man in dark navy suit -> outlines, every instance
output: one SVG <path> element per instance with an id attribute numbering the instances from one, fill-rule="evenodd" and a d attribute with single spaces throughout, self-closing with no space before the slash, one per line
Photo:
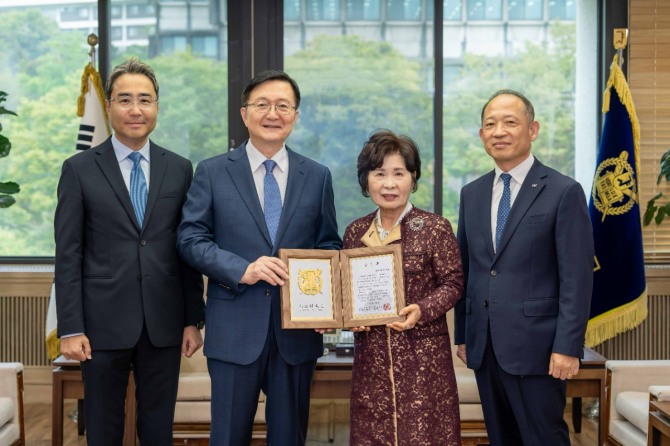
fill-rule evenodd
<path id="1" fill-rule="evenodd" d="M 260 389 L 266 394 L 266 418 L 269 444 L 287 446 L 304 444 L 308 422 L 310 387 L 317 358 L 323 354 L 322 335 L 311 329 L 282 330 L 279 286 L 288 278 L 286 265 L 276 257 L 280 248 L 325 249 L 341 249 L 341 240 L 337 231 L 331 175 L 327 168 L 290 150 L 284 143 L 298 117 L 300 93 L 296 82 L 282 71 L 264 71 L 251 80 L 242 96 L 241 115 L 249 132 L 250 139 L 233 151 L 201 162 L 197 168 L 184 210 L 178 237 L 178 248 L 184 259 L 209 278 L 206 310 L 208 326 L 204 350 L 212 383 L 212 416 L 211 445 L 249 445 Z"/>
<path id="2" fill-rule="evenodd" d="M 531 153 L 531 145 L 540 132 L 532 104 L 520 93 L 510 90 L 501 90 L 493 95 L 482 110 L 480 136 L 487 153 L 495 160 L 495 169 L 464 187 L 461 193 L 458 238 L 466 281 L 465 292 L 455 311 L 455 342 L 458 346 L 458 356 L 475 372 L 489 438 L 494 446 L 570 445 L 568 430 L 563 418 L 566 396 L 566 380 L 575 376 L 579 369 L 590 305 L 594 251 L 591 225 L 584 192 L 579 183 L 540 163 Z"/>
<path id="3" fill-rule="evenodd" d="M 123 441 L 126 388 L 132 367 L 137 391 L 137 432 L 142 445 L 172 445 L 172 432 L 181 354 L 189 357 L 203 344 L 199 329 L 204 319 L 202 276 L 179 259 L 176 248 L 176 233 L 192 175 L 192 165 L 188 160 L 155 144 L 149 137 L 156 124 L 158 112 L 158 85 L 153 69 L 136 59 L 131 59 L 112 70 L 106 88 L 106 112 L 115 134 L 98 146 L 73 156 L 64 162 L 58 189 L 58 202 L 55 217 L 56 258 L 55 263 L 58 327 L 62 354 L 67 358 L 81 361 L 84 389 L 84 408 L 88 444 L 118 446 Z"/>

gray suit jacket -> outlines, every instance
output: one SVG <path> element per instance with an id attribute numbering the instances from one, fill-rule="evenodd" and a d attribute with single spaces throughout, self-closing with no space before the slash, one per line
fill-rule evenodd
<path id="1" fill-rule="evenodd" d="M 176 233 L 183 203 L 192 178 L 192 165 L 189 161 L 151 142 L 150 182 L 144 228 L 139 227 L 110 139 L 98 146 L 72 156 L 64 162 L 58 188 L 58 201 L 55 217 L 55 236 L 56 246 L 55 277 L 59 335 L 86 333 L 94 349 L 120 349 L 135 346 L 145 323 L 152 343 L 159 347 L 181 345 L 184 327 L 204 319 L 202 276 L 179 259 L 176 248 Z"/>
<path id="2" fill-rule="evenodd" d="M 337 230 L 331 174 L 327 168 L 287 148 L 290 168 L 283 207 L 274 246 L 271 242 L 253 179 L 244 143 L 235 150 L 199 163 L 183 211 L 183 221 L 179 228 L 178 241 L 179 251 L 185 260 L 209 278 L 207 294 L 207 332 L 204 351 L 208 357 L 239 364 L 250 364 L 259 357 L 268 335 L 271 313 L 273 317 L 274 332 L 281 355 L 289 364 L 298 364 L 314 360 L 323 354 L 322 336 L 313 330 L 281 330 L 281 311 L 279 289 L 261 281 L 249 287 L 239 283 L 249 264 L 262 256 L 276 256 L 280 248 L 307 249 L 341 249 L 341 241 Z"/>
<path id="3" fill-rule="evenodd" d="M 494 171 L 463 187 L 461 195 L 458 236 L 466 282 L 464 295 L 457 305 L 455 315 L 455 344 L 466 344 L 468 367 L 476 370 L 480 367 L 487 341 L 488 326 L 491 332 L 492 346 L 499 364 L 508 373 L 518 375 L 547 374 L 551 352 L 582 357 L 584 336 L 589 314 L 592 286 L 594 254 L 592 228 L 583 190 L 578 183 L 535 160 L 518 194 L 507 220 L 498 250 L 494 253 L 491 231 L 491 203 Z"/>

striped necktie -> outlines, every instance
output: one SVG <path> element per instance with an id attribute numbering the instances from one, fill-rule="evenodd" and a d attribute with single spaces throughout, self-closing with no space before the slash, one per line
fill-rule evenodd
<path id="1" fill-rule="evenodd" d="M 138 152 L 134 152 L 128 155 L 128 157 L 133 163 L 130 179 L 130 197 L 136 217 L 140 227 L 143 227 L 143 220 L 147 202 L 147 185 L 145 176 L 141 166 L 142 155 Z"/>

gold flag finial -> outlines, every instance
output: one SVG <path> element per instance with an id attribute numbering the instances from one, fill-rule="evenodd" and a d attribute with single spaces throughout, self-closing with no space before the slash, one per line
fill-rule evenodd
<path id="1" fill-rule="evenodd" d="M 613 42 L 614 48 L 618 50 L 622 50 L 626 48 L 627 44 L 628 34 L 628 28 L 617 28 L 613 30 Z"/>

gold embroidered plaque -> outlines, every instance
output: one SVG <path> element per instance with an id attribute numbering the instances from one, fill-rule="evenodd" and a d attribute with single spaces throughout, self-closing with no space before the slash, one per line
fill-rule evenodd
<path id="1" fill-rule="evenodd" d="M 371 247 L 338 251 L 324 250 L 280 249 L 279 253 L 281 259 L 289 268 L 289 280 L 281 287 L 282 321 L 282 328 L 335 328 L 380 325 L 405 319 L 397 314 L 405 305 L 402 269 L 402 249 L 400 245 L 389 245 L 381 247 Z"/>

